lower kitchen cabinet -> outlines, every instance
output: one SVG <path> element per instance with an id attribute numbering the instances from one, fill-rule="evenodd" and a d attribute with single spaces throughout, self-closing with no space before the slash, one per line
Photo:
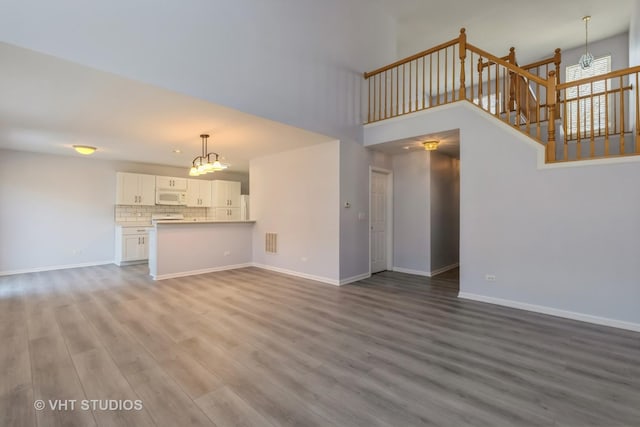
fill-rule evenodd
<path id="1" fill-rule="evenodd" d="M 149 257 L 149 233 L 147 227 L 123 226 L 116 226 L 115 241 L 115 264 L 120 265 L 147 261 Z"/>
<path id="2" fill-rule="evenodd" d="M 241 208 L 215 208 L 215 220 L 221 220 L 236 221 L 241 219 Z"/>

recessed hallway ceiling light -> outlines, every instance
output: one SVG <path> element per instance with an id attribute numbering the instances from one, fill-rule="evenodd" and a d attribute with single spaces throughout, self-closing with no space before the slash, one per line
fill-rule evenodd
<path id="1" fill-rule="evenodd" d="M 81 154 L 86 155 L 90 155 L 94 153 L 97 149 L 96 147 L 81 145 L 75 145 L 71 146 L 75 149 L 75 151 Z"/>
<path id="2" fill-rule="evenodd" d="M 173 153 L 180 154 L 181 152 L 181 150 L 179 149 L 175 149 L 174 148 Z"/>
<path id="3" fill-rule="evenodd" d="M 409 146 L 404 146 L 403 149 L 408 150 L 412 147 Z"/>
<path id="4" fill-rule="evenodd" d="M 429 151 L 433 151 L 437 149 L 439 142 L 440 141 L 434 140 L 430 140 L 432 141 L 427 141 L 423 142 L 424 148 L 425 150 Z"/>

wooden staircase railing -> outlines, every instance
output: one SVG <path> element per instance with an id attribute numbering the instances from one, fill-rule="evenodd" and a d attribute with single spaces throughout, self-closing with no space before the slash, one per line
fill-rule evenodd
<path id="1" fill-rule="evenodd" d="M 557 48 L 552 57 L 523 66 L 518 66 L 514 47 L 507 56 L 497 57 L 467 42 L 464 27 L 457 38 L 394 63 L 364 74 L 367 85 L 367 124 L 463 100 L 470 102 L 546 146 L 546 162 L 564 161 L 635 154 L 640 154 L 640 139 L 637 129 L 631 123 L 640 123 L 639 95 L 637 91 L 639 67 L 560 85 L 561 50 Z M 556 146 L 557 137 L 561 143 Z"/>

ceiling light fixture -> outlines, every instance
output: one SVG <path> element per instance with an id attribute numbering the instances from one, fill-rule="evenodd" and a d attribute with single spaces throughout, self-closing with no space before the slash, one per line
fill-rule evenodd
<path id="1" fill-rule="evenodd" d="M 430 140 L 432 141 L 427 141 L 423 142 L 424 149 L 427 151 L 432 151 L 437 150 L 437 149 L 439 142 L 440 141 L 434 140 Z"/>
<path id="2" fill-rule="evenodd" d="M 81 145 L 75 145 L 71 146 L 75 149 L 75 151 L 81 154 L 86 155 L 90 155 L 94 153 L 97 149 L 96 147 Z"/>
<path id="3" fill-rule="evenodd" d="M 585 16 L 581 19 L 585 22 L 585 52 L 580 58 L 578 62 L 582 70 L 586 70 L 593 64 L 594 58 L 592 54 L 588 52 L 588 24 L 592 16 Z"/>
<path id="4" fill-rule="evenodd" d="M 219 160 L 219 154 L 214 152 L 207 152 L 207 144 L 209 136 L 208 134 L 201 134 L 200 136 L 202 140 L 202 155 L 196 157 L 193 161 L 189 173 L 190 176 L 197 176 L 226 169 L 229 165 L 222 164 Z M 215 160 L 212 162 L 210 158 L 215 155 Z"/>

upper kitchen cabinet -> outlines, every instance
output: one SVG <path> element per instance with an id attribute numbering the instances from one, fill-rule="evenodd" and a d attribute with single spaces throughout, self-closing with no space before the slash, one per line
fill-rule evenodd
<path id="1" fill-rule="evenodd" d="M 150 175 L 127 173 L 117 172 L 116 204 L 121 205 L 137 205 L 154 206 L 155 204 L 156 176 Z"/>
<path id="2" fill-rule="evenodd" d="M 212 207 L 236 208 L 240 208 L 241 183 L 234 181 L 214 180 L 211 181 L 212 189 L 212 198 L 211 203 Z"/>
<path id="3" fill-rule="evenodd" d="M 156 176 L 156 180 L 155 184 L 158 189 L 168 190 L 183 191 L 187 191 L 187 178 L 181 178 L 161 176 Z"/>
<path id="4" fill-rule="evenodd" d="M 211 207 L 212 188 L 211 181 L 188 179 L 187 196 L 187 207 Z"/>

